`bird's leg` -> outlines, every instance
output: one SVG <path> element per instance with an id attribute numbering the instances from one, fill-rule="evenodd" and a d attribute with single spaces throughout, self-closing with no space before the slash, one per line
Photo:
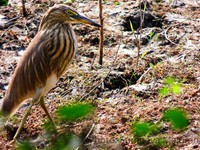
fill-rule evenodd
<path id="1" fill-rule="evenodd" d="M 32 107 L 36 99 L 38 99 L 37 97 L 35 100 L 34 98 L 31 102 L 31 103 L 27 109 L 23 118 L 21 122 L 19 127 L 18 127 L 17 131 L 14 136 L 13 139 L 14 143 L 15 142 L 17 137 L 22 129 L 23 126 L 27 118 L 30 113 Z"/>
<path id="2" fill-rule="evenodd" d="M 36 92 L 36 93 L 31 102 L 31 103 L 27 109 L 23 118 L 21 122 L 19 127 L 18 127 L 17 131 L 14 136 L 13 139 L 14 143 L 15 142 L 17 137 L 22 129 L 23 126 L 27 118 L 31 111 L 32 106 L 36 103 L 34 102 L 38 102 L 36 101 L 40 100 L 41 96 L 40 94 L 42 89 L 38 89 Z"/>
<path id="3" fill-rule="evenodd" d="M 56 130 L 56 126 L 48 111 L 45 105 L 44 100 L 44 96 L 42 96 L 40 100 L 40 104 L 41 106 L 45 112 L 50 121 L 53 125 Z"/>

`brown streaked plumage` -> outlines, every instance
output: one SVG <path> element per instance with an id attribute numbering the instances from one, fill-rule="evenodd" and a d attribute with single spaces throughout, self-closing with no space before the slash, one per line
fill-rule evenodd
<path id="1" fill-rule="evenodd" d="M 44 97 L 49 90 L 54 87 L 56 83 L 60 77 L 71 63 L 75 55 L 77 47 L 76 39 L 74 31 L 70 23 L 84 23 L 99 27 L 100 25 L 80 15 L 72 8 L 68 6 L 64 5 L 56 5 L 48 10 L 43 17 L 40 24 L 38 32 L 34 38 L 29 45 L 18 64 L 13 75 L 4 99 L 2 106 L 2 112 L 5 117 L 9 118 L 26 99 L 32 98 L 31 103 L 13 139 L 15 140 L 22 128 L 25 121 L 27 117 L 30 112 L 31 108 L 34 103 L 39 102 L 42 107 L 50 120 L 53 121 L 44 104 Z"/>

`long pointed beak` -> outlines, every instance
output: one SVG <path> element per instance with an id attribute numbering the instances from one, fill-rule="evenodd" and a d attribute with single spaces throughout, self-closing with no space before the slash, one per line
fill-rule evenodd
<path id="1" fill-rule="evenodd" d="M 90 25 L 98 27 L 100 27 L 102 26 L 98 24 L 90 19 L 87 18 L 81 15 L 78 15 L 78 16 L 77 20 L 81 23 L 89 24 Z"/>

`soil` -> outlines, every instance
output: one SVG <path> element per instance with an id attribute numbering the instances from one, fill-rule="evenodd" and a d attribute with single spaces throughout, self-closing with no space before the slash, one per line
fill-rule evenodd
<path id="1" fill-rule="evenodd" d="M 172 149 L 183 150 L 200 149 L 200 82 L 200 1 L 196 0 L 168 1 L 169 0 L 157 1 L 153 1 L 149 0 L 146 4 L 143 1 L 140 11 L 138 2 L 125 0 L 112 0 L 103 2 L 104 30 L 104 50 L 103 65 L 98 65 L 99 33 L 98 28 L 81 24 L 77 24 L 73 25 L 78 41 L 78 52 L 76 58 L 57 84 L 46 96 L 46 104 L 53 117 L 57 117 L 55 113 L 58 107 L 76 100 L 92 101 L 96 106 L 95 113 L 88 119 L 70 124 L 70 130 L 77 134 L 82 142 L 82 149 L 111 149 L 115 150 L 128 149 Z M 26 2 L 27 16 L 22 18 L 18 1 L 10 1 L 9 6 L 0 6 L 0 23 L 7 22 L 6 26 L 0 26 L 0 104 L 1 104 L 6 91 L 7 86 L 17 64 L 23 52 L 36 34 L 41 18 L 46 10 L 55 4 L 64 3 L 57 0 L 52 1 L 46 0 L 39 1 L 30 0 Z M 159 135 L 165 138 L 168 144 L 163 147 L 157 147 L 151 144 L 142 144 L 135 141 L 131 129 L 132 123 L 138 120 L 158 123 L 162 118 L 166 109 L 181 107 L 187 114 L 190 124 L 184 131 L 176 131 L 171 128 L 170 123 L 162 122 L 163 128 Z M 27 120 L 18 139 L 20 141 L 30 140 L 37 149 L 42 149 L 49 146 L 49 142 L 43 127 L 44 123 L 47 118 L 39 105 L 34 105 L 32 111 Z M 16 113 L 9 121 L 10 125 L 5 129 L 1 129 L 0 140 L 0 149 L 15 149 L 15 144 L 9 144 L 30 102 L 28 99 L 20 108 Z M 99 22 L 98 16 L 99 12 L 98 1 L 91 1 L 75 1 L 70 5 L 75 8 L 80 14 L 84 15 L 93 20 Z M 164 85 L 164 79 L 168 77 L 172 77 L 181 83 L 181 92 L 177 94 L 171 94 L 161 97 L 159 91 Z M 141 31 L 139 31 L 140 27 L 140 17 L 141 13 L 144 18 Z M 141 42 L 138 61 L 138 38 Z M 130 22 L 132 22 L 134 31 L 131 30 Z M 62 124 L 59 128 L 64 128 Z"/>

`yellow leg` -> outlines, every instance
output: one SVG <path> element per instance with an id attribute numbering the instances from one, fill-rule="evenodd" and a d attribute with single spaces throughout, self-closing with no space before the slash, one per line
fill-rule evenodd
<path id="1" fill-rule="evenodd" d="M 31 111 L 32 106 L 36 103 L 34 102 L 38 102 L 36 101 L 40 100 L 41 96 L 40 97 L 41 90 L 42 89 L 38 90 L 31 102 L 30 106 L 28 107 L 22 120 L 18 129 L 17 130 L 17 131 L 14 136 L 12 141 L 10 142 L 15 142 L 17 137 L 22 129 L 23 126 L 27 118 Z"/>
<path id="2" fill-rule="evenodd" d="M 40 100 L 40 104 L 43 109 L 45 112 L 50 121 L 53 125 L 55 128 L 56 130 L 56 126 L 54 122 L 47 109 L 44 102 L 44 97 L 42 96 Z"/>
<path id="3" fill-rule="evenodd" d="M 27 118 L 30 113 L 32 107 L 34 103 L 34 101 L 32 101 L 30 105 L 27 109 L 23 118 L 18 129 L 17 130 L 17 131 L 14 136 L 13 139 L 14 143 L 15 142 L 17 137 L 21 131 L 24 124 Z"/>

